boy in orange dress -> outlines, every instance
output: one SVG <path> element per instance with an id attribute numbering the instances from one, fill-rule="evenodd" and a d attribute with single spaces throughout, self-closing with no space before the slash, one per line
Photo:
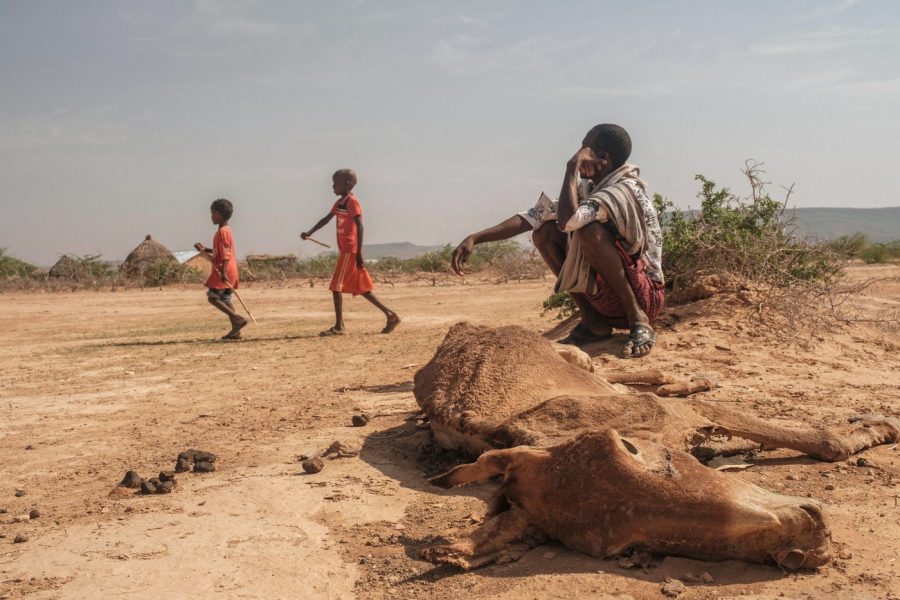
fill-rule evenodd
<path id="1" fill-rule="evenodd" d="M 372 293 L 373 285 L 372 279 L 366 270 L 362 252 L 363 244 L 363 228 L 361 206 L 352 191 L 358 181 L 354 171 L 347 169 L 340 169 L 333 174 L 333 191 L 339 198 L 326 216 L 319 220 L 313 228 L 301 234 L 301 238 L 305 240 L 335 217 L 339 255 L 335 271 L 329 288 L 332 292 L 336 319 L 333 327 L 320 333 L 323 337 L 328 336 L 343 335 L 345 331 L 342 312 L 342 293 L 349 293 L 362 296 L 386 314 L 387 322 L 381 333 L 390 334 L 400 322 L 399 316 L 380 302 Z"/>
<path id="2" fill-rule="evenodd" d="M 211 221 L 219 227 L 214 235 L 212 248 L 207 248 L 201 243 L 196 243 L 194 247 L 212 263 L 211 273 L 206 283 L 208 290 L 207 298 L 210 303 L 228 316 L 233 329 L 221 339 L 240 339 L 242 328 L 247 325 L 247 320 L 235 312 L 232 303 L 233 290 L 239 286 L 237 260 L 232 231 L 228 223 L 233 213 L 233 204 L 228 199 L 217 199 L 210 205 Z"/>

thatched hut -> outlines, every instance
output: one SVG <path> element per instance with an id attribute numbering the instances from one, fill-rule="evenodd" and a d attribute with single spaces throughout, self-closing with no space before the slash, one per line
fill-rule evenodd
<path id="1" fill-rule="evenodd" d="M 78 260 L 69 255 L 64 255 L 49 269 L 48 276 L 56 278 L 75 279 L 82 269 Z"/>
<path id="2" fill-rule="evenodd" d="M 170 250 L 163 245 L 152 238 L 151 235 L 147 235 L 143 241 L 127 256 L 120 269 L 122 273 L 128 276 L 137 276 L 142 274 L 149 268 L 157 265 L 169 263 L 172 264 L 177 264 L 175 257 Z"/>

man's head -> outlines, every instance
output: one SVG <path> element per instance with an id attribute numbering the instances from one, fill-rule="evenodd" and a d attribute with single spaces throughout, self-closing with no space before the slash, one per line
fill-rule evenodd
<path id="1" fill-rule="evenodd" d="M 333 174 L 333 190 L 336 195 L 340 196 L 344 196 L 350 193 L 357 183 L 357 177 L 354 171 L 350 169 L 340 169 Z"/>
<path id="2" fill-rule="evenodd" d="M 625 163 L 630 156 L 632 146 L 630 137 L 626 130 L 620 126 L 612 124 L 601 124 L 592 128 L 585 136 L 582 143 L 582 147 L 590 147 L 599 162 L 594 178 L 602 178 Z"/>
<path id="3" fill-rule="evenodd" d="M 220 225 L 229 221 L 233 213 L 233 206 L 230 200 L 222 198 L 213 201 L 210 207 L 211 213 L 211 217 L 213 224 Z"/>

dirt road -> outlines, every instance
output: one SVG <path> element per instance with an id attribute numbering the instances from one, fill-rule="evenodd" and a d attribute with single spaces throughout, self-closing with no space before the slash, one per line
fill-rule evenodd
<path id="1" fill-rule="evenodd" d="M 691 583 L 679 598 L 771 597 L 890 598 L 900 593 L 900 452 L 887 445 L 864 453 L 865 465 L 818 463 L 788 452 L 763 453 L 758 464 L 734 475 L 776 491 L 820 499 L 830 517 L 839 558 L 818 573 L 784 574 L 774 567 L 668 558 L 645 570 L 622 568 L 617 560 L 595 560 L 551 543 L 534 549 L 518 562 L 464 574 L 418 561 L 416 551 L 430 537 L 470 525 L 484 515 L 491 484 L 450 492 L 430 488 L 424 479 L 460 459 L 435 450 L 413 415 L 412 374 L 429 359 L 450 324 L 461 320 L 549 329 L 555 321 L 539 312 L 550 282 L 521 283 L 432 286 L 413 284 L 382 288 L 378 295 L 403 316 L 403 324 L 390 336 L 380 335 L 382 315 L 360 299 L 345 302 L 348 336 L 323 339 L 316 334 L 331 325 L 331 298 L 323 287 L 245 288 L 242 294 L 261 324 L 248 327 L 243 342 L 219 342 L 228 325 L 196 289 L 3 295 L 0 329 L 0 503 L 0 531 L 0 598 L 379 598 L 383 597 L 486 598 L 660 597 L 663 580 L 711 574 L 713 583 Z M 641 363 L 681 374 L 716 373 L 723 385 L 705 396 L 787 424 L 840 422 L 856 412 L 879 412 L 900 417 L 900 354 L 895 329 L 859 323 L 786 341 L 778 332 L 762 331 L 713 298 L 669 311 L 657 350 Z M 148 477 L 173 468 L 177 454 L 190 447 L 220 455 L 214 474 L 178 474 L 174 493 L 149 496 L 110 494 L 128 468 Z M 327 459 L 322 473 L 305 475 L 297 458 L 323 449 L 336 440 L 360 452 L 356 457 Z M 600 370 L 637 367 L 614 357 L 622 338 L 591 349 Z M 868 307 L 900 307 L 900 284 L 871 287 Z M 363 410 L 388 412 L 360 428 L 350 427 L 351 416 Z M 897 277 L 900 268 L 856 273 Z M 38 518 L 13 522 L 36 507 Z"/>

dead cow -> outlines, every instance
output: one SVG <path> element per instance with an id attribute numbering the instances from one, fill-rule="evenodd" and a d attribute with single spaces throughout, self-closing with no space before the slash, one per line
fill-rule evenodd
<path id="1" fill-rule="evenodd" d="M 431 481 L 445 488 L 502 474 L 504 481 L 495 513 L 481 528 L 456 543 L 426 548 L 421 554 L 430 561 L 472 568 L 493 560 L 531 526 L 575 549 L 597 556 L 610 556 L 633 548 L 707 559 L 740 559 L 757 562 L 773 562 L 790 569 L 817 567 L 829 561 L 830 532 L 817 502 L 776 494 L 707 468 L 688 452 L 718 432 L 776 447 L 791 448 L 824 460 L 840 460 L 873 445 L 896 441 L 900 435 L 900 420 L 874 415 L 847 431 L 784 428 L 711 402 L 662 398 L 649 393 L 619 394 L 609 383 L 580 367 L 569 355 L 562 359 L 549 342 L 518 327 L 489 328 L 460 324 L 453 326 L 432 360 L 415 375 L 415 395 L 430 421 L 436 441 L 446 447 L 464 449 L 481 457 L 473 464 L 463 465 Z"/>

